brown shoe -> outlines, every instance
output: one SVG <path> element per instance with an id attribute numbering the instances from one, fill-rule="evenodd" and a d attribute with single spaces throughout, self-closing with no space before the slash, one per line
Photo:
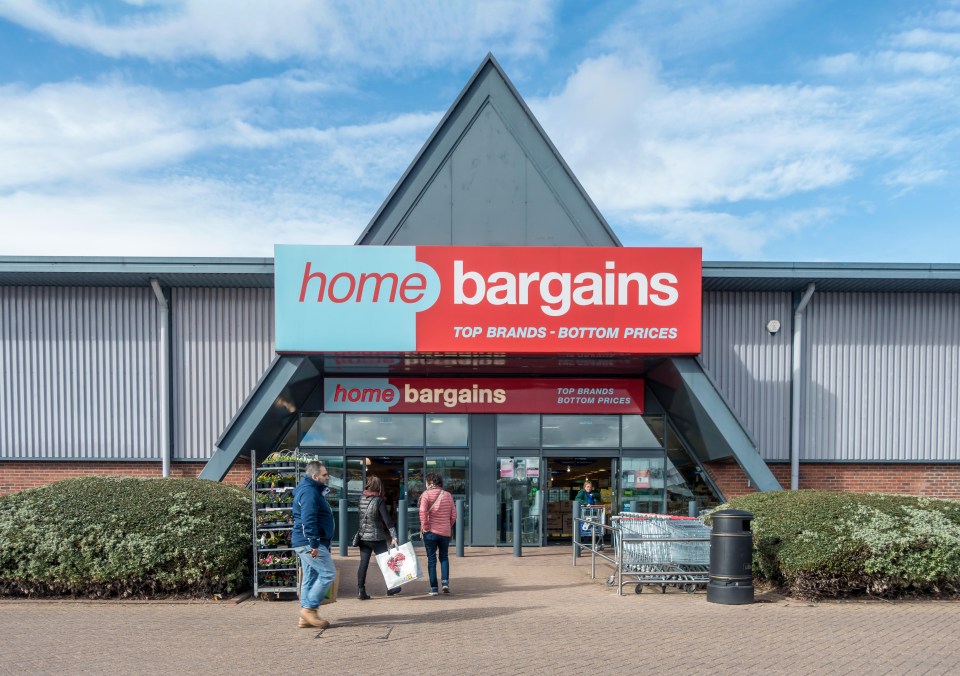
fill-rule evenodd
<path id="1" fill-rule="evenodd" d="M 300 615 L 301 621 L 305 621 L 310 626 L 314 628 L 325 629 L 331 626 L 329 622 L 318 617 L 316 608 L 300 608 Z"/>

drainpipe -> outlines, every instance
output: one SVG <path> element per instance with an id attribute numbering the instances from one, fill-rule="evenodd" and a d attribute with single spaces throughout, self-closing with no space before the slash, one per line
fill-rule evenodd
<path id="1" fill-rule="evenodd" d="M 794 313 L 793 320 L 792 379 L 791 414 L 791 490 L 797 490 L 799 486 L 800 423 L 801 371 L 802 339 L 802 324 L 804 311 L 815 290 L 815 285 L 812 281 L 807 287 Z"/>
<path id="2" fill-rule="evenodd" d="M 151 279 L 150 283 L 159 304 L 159 318 L 160 330 L 159 334 L 160 380 L 160 408 L 161 442 L 162 474 L 163 478 L 169 478 L 171 461 L 169 430 L 169 401 L 168 332 L 168 302 L 156 279 Z"/>

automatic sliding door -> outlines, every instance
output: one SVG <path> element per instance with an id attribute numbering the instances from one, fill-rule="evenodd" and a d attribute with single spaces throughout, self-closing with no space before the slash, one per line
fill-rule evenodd
<path id="1" fill-rule="evenodd" d="M 501 457 L 497 458 L 498 486 L 498 506 L 499 544 L 513 544 L 513 524 L 515 517 L 521 520 L 521 540 L 524 545 L 542 545 L 542 536 L 544 495 L 540 489 L 541 461 L 539 457 L 529 456 L 527 457 Z M 514 514 L 514 503 L 516 499 L 520 501 L 520 514 Z"/>
<path id="2" fill-rule="evenodd" d="M 401 495 L 406 499 L 407 509 L 407 534 L 405 539 L 401 536 L 401 541 L 407 541 L 419 540 L 420 523 L 419 516 L 419 501 L 424 489 L 424 461 L 422 457 L 409 457 L 405 459 L 403 489 Z"/>
<path id="3" fill-rule="evenodd" d="M 435 472 L 442 478 L 443 488 L 451 494 L 455 501 L 462 500 L 464 504 L 464 519 L 463 528 L 465 540 L 469 540 L 470 511 L 467 497 L 469 493 L 468 458 L 463 455 L 427 455 L 425 472 Z M 451 531 L 451 536 L 455 538 L 455 531 Z"/>

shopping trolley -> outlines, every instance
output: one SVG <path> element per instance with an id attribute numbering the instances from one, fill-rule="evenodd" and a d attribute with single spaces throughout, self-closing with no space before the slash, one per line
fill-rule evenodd
<path id="1" fill-rule="evenodd" d="M 657 514 L 630 513 L 622 513 L 612 518 L 614 546 L 617 559 L 617 572 L 608 579 L 607 584 L 611 586 L 618 583 L 618 592 L 622 593 L 623 584 L 636 583 L 636 594 L 641 593 L 644 585 L 660 585 L 663 594 L 668 586 L 674 586 L 690 593 L 707 586 L 709 574 L 710 529 L 697 518 Z"/>
<path id="2" fill-rule="evenodd" d="M 604 529 L 600 526 L 606 524 L 606 505 L 581 505 L 580 510 L 580 518 L 584 520 L 579 523 L 578 531 L 580 543 L 588 548 L 595 542 L 598 550 L 603 550 Z"/>

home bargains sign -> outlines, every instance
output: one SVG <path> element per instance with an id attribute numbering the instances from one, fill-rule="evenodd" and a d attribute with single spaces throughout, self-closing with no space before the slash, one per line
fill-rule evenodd
<path id="1" fill-rule="evenodd" d="M 276 337 L 278 353 L 426 352 L 511 353 L 552 353 L 699 354 L 701 345 L 701 250 L 692 248 L 564 247 L 303 246 L 275 246 Z"/>
<path id="2" fill-rule="evenodd" d="M 471 413 L 576 413 L 631 414 L 643 412 L 643 381 L 638 379 L 571 379 L 437 378 L 324 378 L 324 412 L 352 412 L 431 413 L 448 412 Z"/>

